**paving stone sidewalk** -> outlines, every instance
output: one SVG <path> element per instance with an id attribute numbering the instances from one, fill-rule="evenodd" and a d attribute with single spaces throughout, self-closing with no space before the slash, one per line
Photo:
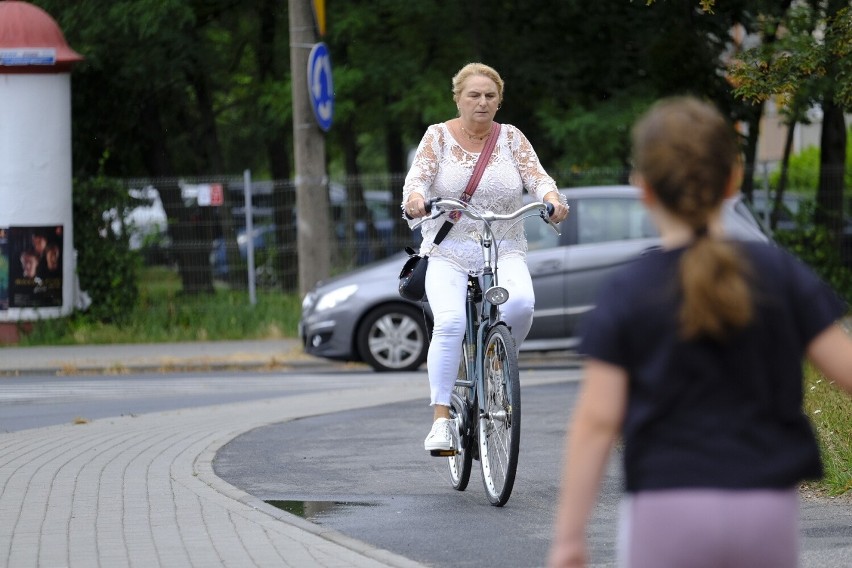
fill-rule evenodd
<path id="1" fill-rule="evenodd" d="M 402 381 L 372 388 L 340 391 L 333 397 L 315 393 L 265 401 L 96 420 L 89 423 L 26 430 L 0 435 L 0 567 L 50 567 L 133 566 L 416 567 L 420 564 L 311 523 L 276 508 L 222 481 L 213 473 L 212 462 L 217 450 L 236 436 L 253 428 L 315 414 L 422 398 L 422 384 Z"/>

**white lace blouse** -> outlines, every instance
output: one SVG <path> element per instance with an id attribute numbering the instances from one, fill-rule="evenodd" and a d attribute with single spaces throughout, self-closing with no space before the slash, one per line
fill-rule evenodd
<path id="1" fill-rule="evenodd" d="M 503 124 L 493 153 L 471 200 L 472 206 L 500 214 L 507 214 L 517 210 L 523 203 L 522 196 L 524 188 L 541 201 L 548 192 L 557 190 L 555 182 L 544 170 L 531 144 L 521 131 L 512 125 Z M 480 154 L 466 151 L 454 140 L 445 123 L 429 126 L 418 147 L 411 167 L 404 182 L 402 208 L 412 192 L 418 192 L 428 200 L 435 197 L 461 198 Z M 420 253 L 436 257 L 444 257 L 472 275 L 481 275 L 483 268 L 483 262 L 479 239 L 481 222 L 462 216 L 437 248 L 432 246 L 434 238 L 448 216 L 444 215 L 436 219 L 425 221 L 421 226 L 423 240 Z M 525 257 L 527 245 L 522 222 L 496 222 L 493 227 L 500 258 Z M 410 227 L 417 220 L 408 220 Z"/>

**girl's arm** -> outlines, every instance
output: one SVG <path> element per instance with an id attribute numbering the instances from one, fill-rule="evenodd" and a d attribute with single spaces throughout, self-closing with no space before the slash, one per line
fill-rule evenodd
<path id="1" fill-rule="evenodd" d="M 807 354 L 812 363 L 828 378 L 836 382 L 840 388 L 852 393 L 852 338 L 837 322 L 815 337 L 808 346 Z"/>
<path id="2" fill-rule="evenodd" d="M 555 522 L 555 532 L 548 563 L 551 568 L 580 567 L 585 566 L 588 560 L 586 546 L 586 526 L 597 498 L 601 479 L 613 446 L 619 435 L 627 405 L 627 375 L 623 368 L 595 359 L 590 359 L 585 363 L 583 388 L 572 415 L 566 441 L 562 481 Z"/>

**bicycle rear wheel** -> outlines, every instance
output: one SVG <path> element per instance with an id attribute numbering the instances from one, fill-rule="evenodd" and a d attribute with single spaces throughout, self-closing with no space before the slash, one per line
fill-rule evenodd
<path id="1" fill-rule="evenodd" d="M 472 464 L 472 429 L 473 425 L 471 410 L 474 406 L 470 396 L 472 388 L 461 385 L 456 385 L 451 396 L 450 416 L 456 422 L 458 435 L 457 440 L 458 445 L 456 454 L 448 457 L 450 477 L 453 488 L 459 491 L 464 491 L 468 485 Z M 463 344 L 457 381 L 463 381 L 469 384 L 470 378 L 468 374 L 468 361 L 465 348 Z"/>
<path id="2" fill-rule="evenodd" d="M 521 420 L 521 408 L 519 374 L 516 345 L 506 325 L 498 324 L 488 332 L 483 363 L 484 402 L 485 412 L 479 419 L 479 444 L 482 479 L 489 500 L 493 506 L 502 506 L 509 500 L 514 483 L 519 451 Z"/>

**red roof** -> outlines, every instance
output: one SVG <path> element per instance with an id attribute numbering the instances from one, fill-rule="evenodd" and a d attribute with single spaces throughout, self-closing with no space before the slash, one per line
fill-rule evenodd
<path id="1" fill-rule="evenodd" d="M 51 73 L 70 70 L 72 64 L 83 60 L 83 57 L 68 46 L 63 33 L 54 19 L 42 9 L 30 3 L 16 0 L 0 0 L 0 73 Z M 34 56 L 47 53 L 56 55 L 52 63 L 36 62 Z"/>

